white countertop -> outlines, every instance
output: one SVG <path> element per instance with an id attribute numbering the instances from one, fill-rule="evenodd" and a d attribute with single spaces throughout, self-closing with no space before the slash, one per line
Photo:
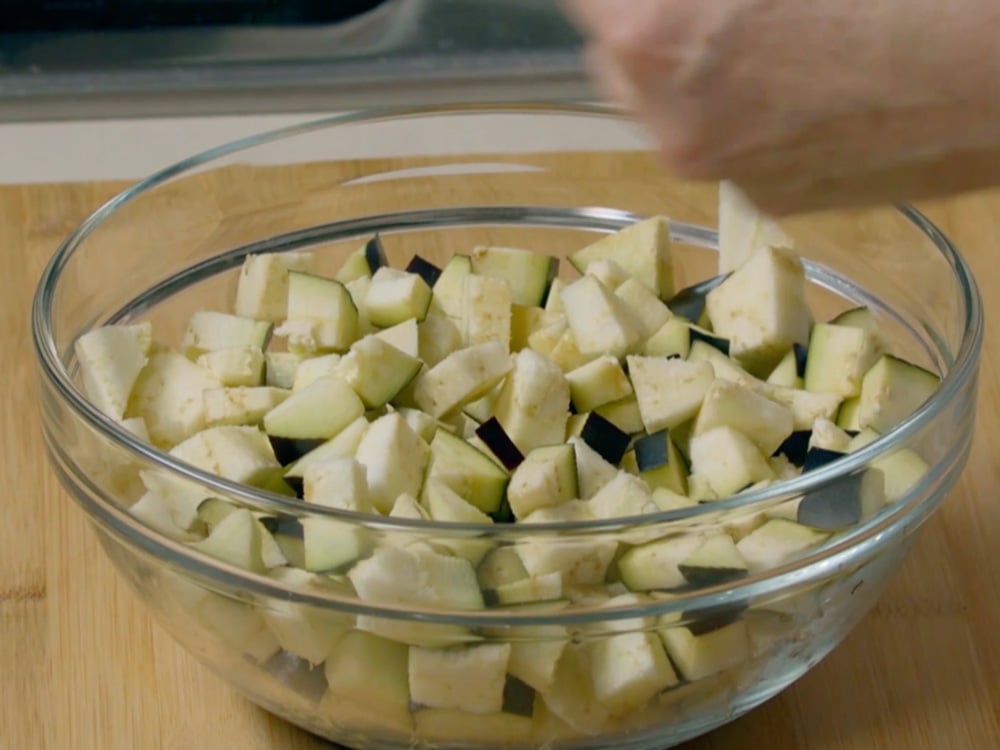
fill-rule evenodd
<path id="1" fill-rule="evenodd" d="M 109 179 L 138 179 L 202 150 L 265 131 L 316 119 L 325 115 L 304 113 L 296 115 L 267 115 L 133 119 L 0 124 L 0 183 L 57 182 Z M 421 131 L 411 120 L 407 125 L 406 137 L 396 138 L 384 129 L 378 137 L 343 144 L 341 148 L 327 141 L 323 145 L 322 158 L 381 156 L 402 156 L 447 150 L 449 144 L 440 131 Z M 544 118 L 533 120 L 524 140 L 534 150 L 586 150 L 594 147 L 593 132 L 576 132 L 563 121 L 558 128 L 547 126 Z M 477 129 L 474 139 L 467 133 L 463 134 L 464 144 L 487 151 L 496 151 L 497 133 L 500 128 L 509 143 L 511 122 L 498 118 Z M 648 145 L 639 132 L 624 134 L 617 128 L 612 137 L 600 139 L 600 148 L 638 148 Z M 310 151 L 291 158 L 309 158 Z"/>

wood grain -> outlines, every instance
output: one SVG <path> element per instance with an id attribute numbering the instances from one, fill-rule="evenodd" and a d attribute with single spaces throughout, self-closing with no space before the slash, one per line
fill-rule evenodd
<path id="1" fill-rule="evenodd" d="M 0 327 L 6 387 L 0 390 L 0 474 L 5 481 L 0 539 L 0 750 L 87 750 L 170 749 L 320 750 L 326 744 L 252 706 L 196 662 L 154 623 L 116 576 L 82 513 L 59 487 L 45 461 L 37 414 L 34 356 L 30 343 L 29 306 L 37 278 L 56 245 L 77 222 L 123 185 L 103 183 L 0 187 L 0 295 L 4 311 Z M 1000 570 L 995 558 L 1000 545 L 1000 462 L 1000 339 L 989 325 L 982 365 L 977 431 L 971 461 L 953 496 L 926 525 L 908 560 L 873 612 L 838 649 L 796 684 L 752 714 L 685 746 L 686 750 L 748 749 L 825 750 L 1000 748 Z M 345 165 L 337 173 L 305 166 L 290 170 L 214 174 L 204 179 L 226 181 L 229 189 L 214 191 L 228 203 L 204 202 L 185 228 L 193 242 L 239 241 L 258 229 L 262 211 L 308 221 L 328 189 L 357 166 Z M 964 251 L 977 272 L 989 313 L 1000 293 L 1000 193 L 977 193 L 923 207 Z M 681 199 L 693 219 L 713 218 L 708 191 L 695 188 Z M 627 169 L 627 162 L 612 160 L 607 168 Z"/>

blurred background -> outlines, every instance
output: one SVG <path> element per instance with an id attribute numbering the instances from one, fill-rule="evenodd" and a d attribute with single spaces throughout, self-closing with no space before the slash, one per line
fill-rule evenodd
<path id="1" fill-rule="evenodd" d="M 580 63 L 580 43 L 553 0 L 12 0 L 7 0 L 0 23 L 0 183 L 141 177 L 192 153 L 246 135 L 328 114 L 375 106 L 440 104 L 465 101 L 578 100 L 592 96 Z M 374 144 L 395 149 L 406 144 Z"/>

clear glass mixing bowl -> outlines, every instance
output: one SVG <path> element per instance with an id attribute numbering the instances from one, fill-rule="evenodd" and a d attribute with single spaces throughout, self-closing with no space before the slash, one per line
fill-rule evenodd
<path id="1" fill-rule="evenodd" d="M 442 109 L 369 112 L 340 116 L 239 141 L 190 158 L 128 189 L 95 212 L 60 247 L 42 277 L 32 312 L 45 438 L 52 465 L 69 493 L 85 511 L 117 569 L 165 628 L 215 672 L 256 703 L 322 736 L 353 748 L 658 748 L 671 746 L 735 718 L 782 690 L 834 648 L 869 609 L 905 555 L 915 532 L 951 489 L 969 454 L 983 321 L 980 300 L 969 269 L 950 242 L 918 212 L 908 207 L 803 218 L 784 225 L 807 261 L 810 302 L 819 317 L 862 303 L 873 307 L 896 352 L 942 374 L 940 391 L 913 416 L 850 457 L 792 481 L 694 508 L 610 521 L 530 525 L 457 525 L 357 516 L 222 481 L 147 445 L 101 414 L 83 395 L 72 347 L 76 337 L 104 323 L 151 319 L 158 341 L 177 342 L 192 311 L 229 305 L 240 263 L 248 253 L 310 250 L 332 271 L 360 241 L 379 231 L 396 265 L 418 252 L 433 262 L 481 243 L 525 247 L 563 256 L 599 235 L 655 213 L 671 217 L 678 287 L 709 278 L 715 270 L 716 186 L 676 184 L 665 178 L 636 126 L 608 109 L 579 106 L 469 106 Z M 920 481 L 876 516 L 803 552 L 798 558 L 727 584 L 613 597 L 581 572 L 572 596 L 552 605 L 447 609 L 406 601 L 362 601 L 341 575 L 293 577 L 244 571 L 155 532 L 127 512 L 143 490 L 139 472 L 152 471 L 203 486 L 205 497 L 220 497 L 271 518 L 325 519 L 373 550 L 418 542 L 460 557 L 508 545 L 611 560 L 633 543 L 724 528 L 737 534 L 779 504 L 860 472 L 903 448 L 919 451 L 930 467 Z M 442 649 L 466 655 L 471 647 L 503 652 L 511 665 L 503 711 L 483 715 L 474 708 L 427 710 L 408 694 L 407 668 Z M 642 700 L 606 700 L 590 678 L 600 661 L 616 663 L 628 678 L 627 658 L 667 643 L 676 682 L 663 683 L 664 667 L 633 691 Z M 473 696 L 480 686 L 467 679 L 456 690 Z M 677 653 L 702 655 L 683 664 Z"/>

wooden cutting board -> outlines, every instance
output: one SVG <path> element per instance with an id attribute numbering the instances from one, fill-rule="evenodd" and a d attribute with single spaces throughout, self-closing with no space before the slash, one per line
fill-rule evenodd
<path id="1" fill-rule="evenodd" d="M 37 278 L 55 246 L 87 213 L 124 186 L 112 183 L 0 186 L 0 342 L 6 386 L 0 392 L 0 474 L 5 484 L 0 525 L 0 750 L 175 750 L 315 750 L 331 746 L 257 709 L 202 667 L 156 625 L 118 579 L 81 512 L 59 486 L 46 464 L 38 425 L 34 361 L 30 343 L 29 306 Z M 976 439 L 971 460 L 955 494 L 927 524 L 906 563 L 874 611 L 839 648 L 790 689 L 742 719 L 686 746 L 687 750 L 869 750 L 873 748 L 985 750 L 1000 747 L 1000 539 L 1000 439 L 1000 334 L 989 324 L 983 359 Z M 978 275 L 989 314 L 1000 294 L 1000 193 L 980 193 L 923 207 L 965 252 Z M 280 200 L 280 191 L 265 178 L 242 176 L 241 191 L 249 199 Z"/>

